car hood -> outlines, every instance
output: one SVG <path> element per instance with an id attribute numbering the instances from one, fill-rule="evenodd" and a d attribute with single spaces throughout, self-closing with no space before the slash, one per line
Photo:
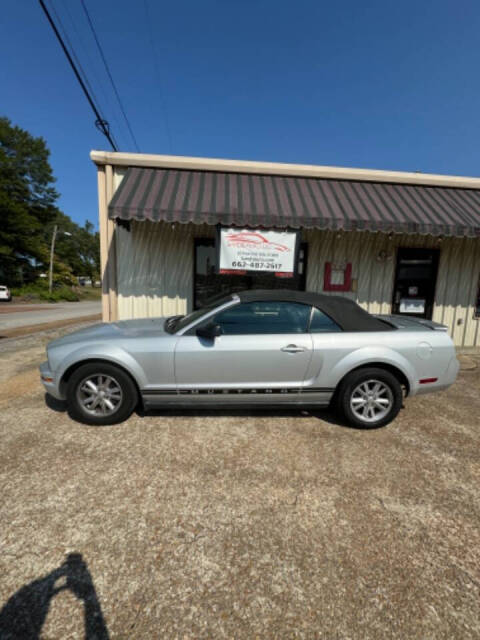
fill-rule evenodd
<path id="1" fill-rule="evenodd" d="M 70 344 L 129 337 L 138 337 L 152 335 L 158 336 L 165 335 L 170 335 L 165 332 L 164 328 L 165 318 L 148 318 L 123 321 L 112 323 L 102 323 L 84 328 L 52 341 L 48 345 L 48 349 Z"/>

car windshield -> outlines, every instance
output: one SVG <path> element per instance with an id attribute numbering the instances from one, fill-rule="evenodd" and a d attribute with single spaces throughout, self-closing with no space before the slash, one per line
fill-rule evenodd
<path id="1" fill-rule="evenodd" d="M 216 308 L 231 298 L 223 296 L 219 297 L 218 296 L 209 300 L 207 305 L 186 315 L 171 316 L 165 320 L 164 327 L 165 331 L 172 334 L 177 332 Z"/>

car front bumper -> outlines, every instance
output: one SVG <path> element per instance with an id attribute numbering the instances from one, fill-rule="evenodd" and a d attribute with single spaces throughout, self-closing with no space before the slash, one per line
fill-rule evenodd
<path id="1" fill-rule="evenodd" d="M 41 381 L 45 389 L 50 395 L 59 400 L 64 400 L 65 398 L 61 393 L 59 387 L 59 381 L 56 380 L 54 373 L 50 371 L 48 361 L 44 361 L 39 367 L 40 371 L 40 375 Z"/>

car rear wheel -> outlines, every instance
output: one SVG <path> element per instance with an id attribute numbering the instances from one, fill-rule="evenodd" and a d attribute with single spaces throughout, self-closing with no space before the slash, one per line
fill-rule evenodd
<path id="1" fill-rule="evenodd" d="M 88 363 L 79 367 L 72 375 L 68 383 L 67 392 L 67 401 L 70 414 L 72 418 L 85 424 L 100 425 L 106 425 L 118 423 L 127 419 L 133 411 L 138 401 L 138 394 L 134 383 L 128 374 L 118 367 L 100 361 L 99 363 Z"/>
<path id="2" fill-rule="evenodd" d="M 394 420 L 402 407 L 403 397 L 401 385 L 395 376 L 388 371 L 377 368 L 366 368 L 351 372 L 341 383 L 338 395 L 338 407 L 342 415 L 350 425 L 363 428 L 375 428 L 383 426 Z"/>

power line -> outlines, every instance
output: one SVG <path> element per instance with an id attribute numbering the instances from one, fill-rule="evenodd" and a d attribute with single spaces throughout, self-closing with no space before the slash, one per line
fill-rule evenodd
<path id="1" fill-rule="evenodd" d="M 157 77 L 157 87 L 160 98 L 160 102 L 164 118 L 168 140 L 170 153 L 173 153 L 173 146 L 167 107 L 165 101 L 162 86 L 160 70 L 160 66 L 158 60 L 158 56 L 153 37 L 151 26 L 150 14 L 148 4 L 148 0 L 144 0 L 144 5 L 148 32 L 150 44 L 152 50 L 154 71 Z"/>
<path id="2" fill-rule="evenodd" d="M 82 89 L 96 117 L 95 126 L 105 135 L 112 147 L 113 151 L 119 151 L 110 133 L 108 122 L 103 118 L 101 116 L 83 80 L 54 22 L 43 0 L 38 0 L 59 42 Z"/>
<path id="3" fill-rule="evenodd" d="M 84 72 L 84 79 L 88 81 L 88 75 L 93 76 L 94 83 L 86 82 L 87 86 L 91 89 L 91 93 L 97 105 L 105 104 L 107 112 L 112 111 L 112 115 L 114 122 L 114 127 L 117 132 L 117 136 L 113 137 L 118 146 L 125 147 L 125 144 L 118 145 L 117 141 L 119 133 L 123 140 L 124 136 L 122 126 L 116 114 L 115 105 L 112 105 L 111 99 L 105 90 L 104 85 L 97 73 L 97 66 L 92 60 L 90 52 L 91 47 L 86 47 L 82 34 L 80 33 L 70 9 L 70 2 L 63 2 L 62 7 L 68 18 L 69 23 L 74 33 L 83 53 L 83 57 L 86 63 L 85 67 L 89 73 Z M 91 85 L 95 85 L 100 91 L 102 100 L 97 99 Z M 69 40 L 65 27 L 62 28 L 68 44 Z M 52 7 L 56 16 L 58 15 L 51 0 Z M 78 56 L 74 56 L 80 67 L 82 67 L 78 61 Z M 73 45 L 70 45 L 70 50 L 74 50 Z M 59 16 L 58 21 L 62 24 Z M 102 113 L 104 110 L 99 108 Z"/>
<path id="4" fill-rule="evenodd" d="M 55 8 L 53 1 L 54 0 L 50 0 L 50 6 L 57 24 L 59 25 L 59 29 L 62 33 L 63 37 L 66 42 L 66 45 L 69 49 L 77 67 L 86 85 L 90 92 L 95 103 L 100 104 L 91 85 L 78 57 L 75 52 L 75 50 L 61 19 L 58 13 Z M 98 112 L 101 112 L 100 107 Z"/>
<path id="5" fill-rule="evenodd" d="M 50 0 L 50 5 L 56 20 L 62 32 L 64 38 L 85 84 L 88 88 L 94 102 L 98 106 L 98 110 L 101 115 L 101 120 L 106 123 L 107 128 L 109 128 L 109 124 L 104 117 L 102 110 L 100 107 L 100 102 L 95 94 L 95 93 L 86 73 L 83 68 L 79 59 L 75 52 L 75 49 L 71 41 L 59 15 L 52 0 Z M 116 147 L 118 147 L 117 142 L 112 132 L 109 130 L 112 139 Z M 98 121 L 95 122 L 97 128 L 99 128 Z"/>
<path id="6" fill-rule="evenodd" d="M 91 30 L 99 51 L 106 71 L 119 104 L 123 116 L 137 152 L 140 151 L 138 144 L 127 116 L 124 109 L 123 105 L 116 86 L 111 73 L 105 56 L 92 21 L 84 0 L 80 0 Z"/>

